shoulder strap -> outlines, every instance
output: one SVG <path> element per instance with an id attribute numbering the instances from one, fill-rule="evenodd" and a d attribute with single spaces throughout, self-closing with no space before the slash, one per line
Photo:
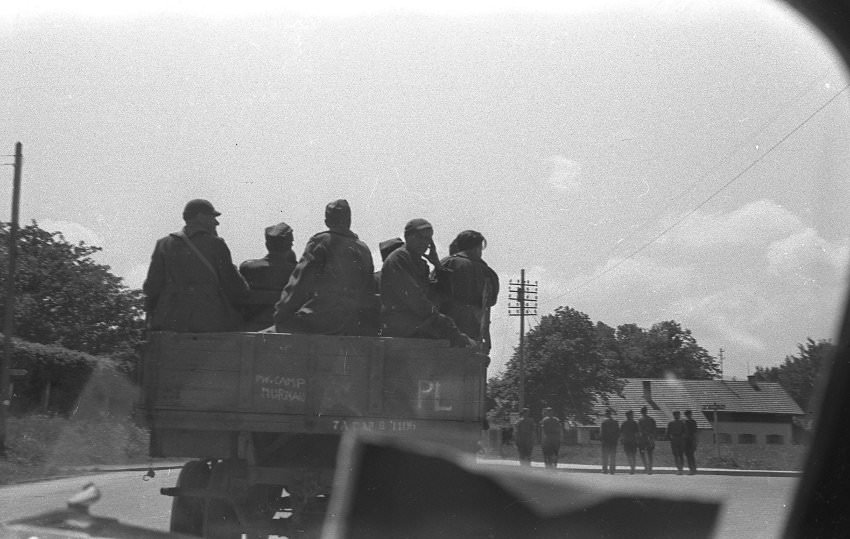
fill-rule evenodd
<path id="1" fill-rule="evenodd" d="M 182 229 L 180 231 L 174 234 L 176 236 L 183 240 L 200 260 L 209 270 L 212 274 L 217 285 L 219 284 L 219 278 L 218 274 L 214 268 L 206 258 L 189 238 Z"/>

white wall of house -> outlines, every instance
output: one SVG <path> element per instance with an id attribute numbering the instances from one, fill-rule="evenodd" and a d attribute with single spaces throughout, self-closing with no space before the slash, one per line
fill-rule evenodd
<path id="1" fill-rule="evenodd" d="M 718 422 L 719 440 L 721 444 L 744 445 L 750 444 L 759 445 L 768 445 L 773 444 L 786 445 L 792 443 L 792 428 L 790 424 L 776 423 L 746 422 Z M 598 440 L 592 439 L 592 433 L 598 432 L 599 426 L 578 427 L 578 444 L 600 444 Z M 698 445 L 712 445 L 714 441 L 714 429 L 699 429 L 698 434 Z M 660 440 L 659 443 L 666 443 L 666 440 Z"/>
<path id="2" fill-rule="evenodd" d="M 749 444 L 762 445 L 778 444 L 785 445 L 792 443 L 792 425 L 783 423 L 739 422 L 725 422 L 721 421 L 718 425 L 719 440 L 720 444 L 727 443 L 735 445 L 745 445 Z M 713 443 L 710 433 L 706 443 Z"/>

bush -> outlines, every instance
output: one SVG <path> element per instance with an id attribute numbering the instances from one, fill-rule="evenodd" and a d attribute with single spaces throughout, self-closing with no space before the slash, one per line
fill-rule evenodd
<path id="1" fill-rule="evenodd" d="M 0 461 L 0 484 L 50 475 L 57 473 L 61 467 L 103 464 L 120 464 L 146 461 L 149 437 L 148 431 L 137 426 L 128 418 L 117 418 L 104 415 L 100 418 L 70 419 L 40 415 L 9 419 L 7 425 L 7 461 Z"/>

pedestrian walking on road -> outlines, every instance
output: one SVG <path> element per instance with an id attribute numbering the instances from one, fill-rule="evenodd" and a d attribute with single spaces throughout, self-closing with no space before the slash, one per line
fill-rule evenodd
<path id="1" fill-rule="evenodd" d="M 622 442 L 624 452 L 626 456 L 630 469 L 630 474 L 634 474 L 636 466 L 636 457 L 638 445 L 639 431 L 639 425 L 634 419 L 633 411 L 630 410 L 626 412 L 626 420 L 620 426 L 620 438 Z"/>
<path id="2" fill-rule="evenodd" d="M 646 474 L 652 474 L 653 468 L 653 459 L 657 426 L 655 421 L 648 413 L 647 407 L 643 406 L 640 411 L 642 415 L 638 421 L 639 432 L 638 447 L 644 468 Z"/>
<path id="3" fill-rule="evenodd" d="M 620 430 L 618 422 L 612 418 L 612 409 L 607 409 L 605 413 L 605 417 L 600 426 L 600 435 L 602 451 L 602 473 L 615 474 L 616 468 L 616 452 L 620 434 Z"/>
<path id="4" fill-rule="evenodd" d="M 678 475 L 683 475 L 684 463 L 685 433 L 685 423 L 681 420 L 679 411 L 674 411 L 673 414 L 674 419 L 668 423 L 666 434 L 671 446 L 671 450 L 673 454 Z"/>
<path id="5" fill-rule="evenodd" d="M 533 450 L 535 439 L 536 424 L 530 416 L 529 408 L 524 408 L 520 413 L 520 419 L 515 426 L 516 434 L 516 443 L 520 464 L 523 466 L 531 466 L 531 455 Z"/>
<path id="6" fill-rule="evenodd" d="M 696 475 L 697 471 L 697 468 L 695 460 L 695 453 L 697 446 L 697 422 L 693 419 L 691 410 L 686 410 L 684 414 L 686 418 L 684 421 L 685 426 L 684 447 L 684 453 L 687 460 L 690 475 Z"/>
<path id="7" fill-rule="evenodd" d="M 562 426 L 559 419 L 553 415 L 551 406 L 543 409 L 544 417 L 540 424 L 542 432 L 542 448 L 545 467 L 555 469 L 557 468 L 561 438 Z"/>

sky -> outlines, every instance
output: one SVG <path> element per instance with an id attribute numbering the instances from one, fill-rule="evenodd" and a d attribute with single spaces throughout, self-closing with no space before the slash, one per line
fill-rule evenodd
<path id="1" fill-rule="evenodd" d="M 221 211 L 219 233 L 228 242 L 235 262 L 263 256 L 263 228 L 284 220 L 294 228 L 296 252 L 323 226 L 324 204 L 339 197 L 349 200 L 353 213 L 352 229 L 369 245 L 378 264 L 378 242 L 401 235 L 406 221 L 421 216 L 432 222 L 440 255 L 460 230 L 476 229 L 488 238 L 484 258 L 499 274 L 503 285 L 493 315 L 491 376 L 501 371 L 519 341 L 519 318 L 508 316 L 509 281 L 519 279 L 521 268 L 539 285 L 538 315 L 526 321 L 529 328 L 560 306 L 570 306 L 610 326 L 678 321 L 715 357 L 723 350 L 724 376 L 742 378 L 759 366 L 776 366 L 803 341 L 832 338 L 846 297 L 850 219 L 844 205 L 848 198 L 849 78 L 831 46 L 802 18 L 776 2 L 495 2 L 434 2 L 402 12 L 394 2 L 216 3 L 151 1 L 146 3 L 34 2 L 0 10 L 0 154 L 9 155 L 20 140 L 24 155 L 21 220 L 103 248 L 97 258 L 133 287 L 141 287 L 155 240 L 180 227 L 182 206 L 191 198 L 207 198 Z M 8 180 L 0 180 L 0 219 L 10 219 L 12 167 L 5 167 Z"/>

